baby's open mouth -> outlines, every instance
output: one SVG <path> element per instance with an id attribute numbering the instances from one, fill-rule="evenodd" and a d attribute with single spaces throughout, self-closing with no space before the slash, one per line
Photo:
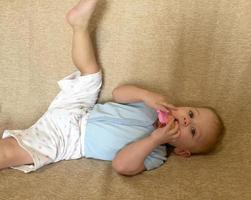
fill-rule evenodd
<path id="1" fill-rule="evenodd" d="M 179 124 L 179 120 L 176 118 L 175 117 L 174 122 L 178 122 Z"/>

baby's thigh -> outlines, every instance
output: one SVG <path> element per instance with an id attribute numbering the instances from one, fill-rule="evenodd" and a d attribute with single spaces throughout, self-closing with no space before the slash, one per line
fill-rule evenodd
<path id="1" fill-rule="evenodd" d="M 32 164 L 33 162 L 32 158 L 27 151 L 22 148 L 18 143 L 15 138 L 11 137 L 7 137 L 9 138 L 0 139 L 0 149 L 1 153 L 5 159 L 6 167 L 16 166 L 21 165 L 28 164 Z"/>

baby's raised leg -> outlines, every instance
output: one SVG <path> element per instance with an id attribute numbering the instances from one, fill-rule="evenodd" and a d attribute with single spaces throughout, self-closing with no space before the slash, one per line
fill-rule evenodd
<path id="1" fill-rule="evenodd" d="M 89 34 L 88 27 L 91 16 L 94 11 L 98 0 L 80 0 L 78 4 L 71 9 L 68 13 L 66 17 L 67 20 L 72 27 L 73 31 L 72 46 L 72 58 L 73 62 L 75 65 L 80 71 L 82 75 L 98 72 L 99 71 L 99 67 L 96 60 L 91 39 Z"/>
<path id="2" fill-rule="evenodd" d="M 31 157 L 27 151 L 26 151 L 21 147 L 19 145 L 16 140 L 12 137 L 8 137 L 10 138 L 0 139 L 0 169 L 2 169 L 10 167 L 18 166 L 26 164 L 32 164 L 33 162 L 32 158 Z"/>

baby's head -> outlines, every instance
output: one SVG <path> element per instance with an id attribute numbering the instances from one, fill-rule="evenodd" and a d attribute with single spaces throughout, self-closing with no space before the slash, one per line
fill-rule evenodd
<path id="1" fill-rule="evenodd" d="M 192 154 L 204 154 L 208 153 L 214 149 L 219 140 L 223 134 L 223 124 L 218 114 L 211 108 L 203 107 L 199 108 L 195 107 L 177 107 L 177 110 L 173 110 L 172 113 L 173 117 L 177 120 L 179 124 L 180 136 L 176 139 L 178 140 L 168 143 L 175 147 L 174 152 L 181 156 L 188 157 Z"/>

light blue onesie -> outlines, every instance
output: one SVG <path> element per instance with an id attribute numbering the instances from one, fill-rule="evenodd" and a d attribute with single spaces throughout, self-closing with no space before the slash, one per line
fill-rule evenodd
<path id="1" fill-rule="evenodd" d="M 154 129 L 153 125 L 157 118 L 157 114 L 156 111 L 146 105 L 142 102 L 127 104 L 121 104 L 109 102 L 104 104 L 96 104 L 91 112 L 87 121 L 86 131 L 85 133 L 83 150 L 82 154 L 87 158 L 92 158 L 104 160 L 112 160 L 116 155 L 116 153 L 128 144 L 148 136 L 151 134 Z M 163 164 L 167 159 L 165 156 L 167 155 L 165 146 L 158 146 L 151 154 L 147 156 L 144 162 L 145 168 L 149 170 L 156 168 Z"/>

